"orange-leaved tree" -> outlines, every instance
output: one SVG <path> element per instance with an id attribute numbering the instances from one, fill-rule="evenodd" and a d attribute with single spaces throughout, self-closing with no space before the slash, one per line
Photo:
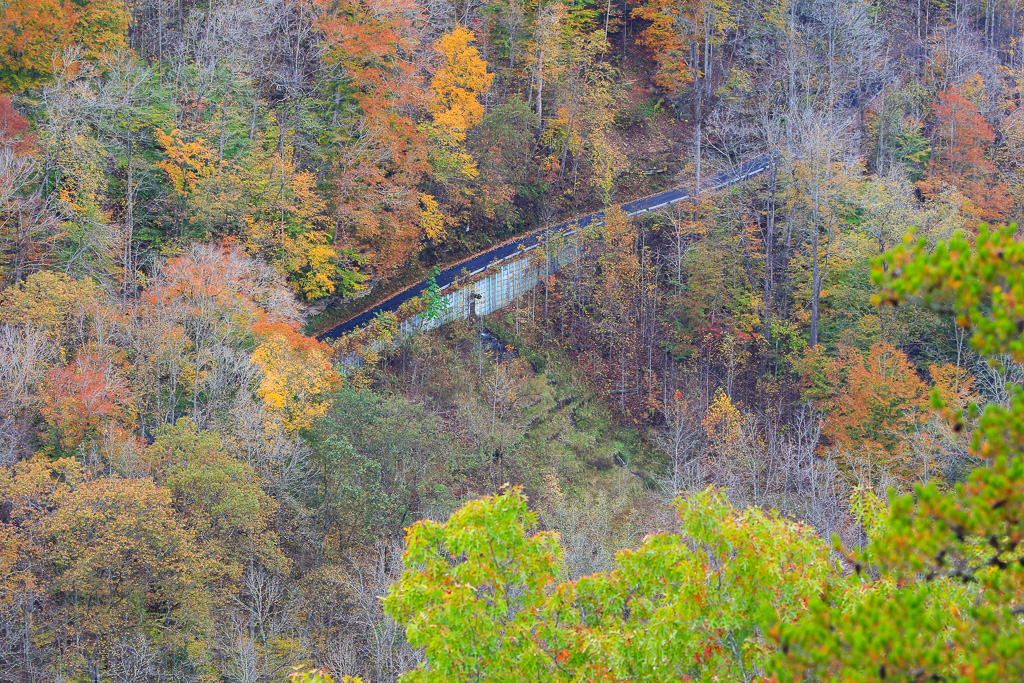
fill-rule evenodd
<path id="1" fill-rule="evenodd" d="M 962 210 L 978 220 L 997 221 L 1004 219 L 1012 204 L 1005 185 L 998 180 L 996 164 L 986 155 L 995 138 L 995 133 L 975 104 L 966 97 L 961 88 L 950 88 L 938 94 L 938 103 L 935 108 L 934 151 L 927 177 L 918 184 L 926 195 L 938 193 L 945 186 L 953 186 L 960 190 L 968 200 Z"/>
<path id="2" fill-rule="evenodd" d="M 171 184 L 176 192 L 186 194 L 194 190 L 199 179 L 212 173 L 212 153 L 207 147 L 204 139 L 188 141 L 179 129 L 173 129 L 169 134 L 158 128 L 154 132 L 154 138 L 163 151 L 166 159 L 156 164 L 166 173 Z"/>
<path id="3" fill-rule="evenodd" d="M 417 56 L 421 32 L 417 31 L 419 11 L 413 0 L 322 0 L 319 26 L 325 36 L 324 61 L 342 75 L 334 86 L 346 97 L 345 118 L 339 122 L 338 145 L 333 178 L 336 190 L 337 226 L 350 232 L 367 255 L 367 264 L 380 275 L 389 276 L 418 252 L 423 231 L 418 185 L 429 170 L 426 143 L 409 114 L 424 100 Z"/>
<path id="4" fill-rule="evenodd" d="M 140 404 L 140 413 L 161 416 L 161 421 L 174 422 L 186 411 L 201 424 L 215 412 L 217 405 L 235 395 L 242 383 L 247 389 L 254 380 L 250 368 L 238 362 L 259 342 L 251 327 L 259 322 L 284 323 L 293 327 L 299 323 L 295 297 L 284 285 L 281 276 L 272 267 L 247 257 L 236 247 L 193 245 L 183 255 L 153 267 L 151 285 L 145 290 L 134 312 L 134 342 L 137 346 L 134 393 Z"/>
<path id="5" fill-rule="evenodd" d="M 63 51 L 74 44 L 82 47 L 87 58 L 95 59 L 99 54 L 124 48 L 128 24 L 128 10 L 123 0 L 6 0 L 0 9 L 0 92 L 19 92 L 42 84 L 54 77 L 55 69 L 62 67 Z"/>
<path id="6" fill-rule="evenodd" d="M 821 348 L 816 347 L 808 351 L 802 367 L 808 397 L 824 410 L 827 417 L 823 431 L 824 436 L 840 449 L 840 459 L 854 472 L 860 483 L 898 480 L 908 487 L 918 476 L 915 460 L 909 448 L 908 440 L 927 417 L 930 388 L 919 376 L 906 354 L 887 343 L 878 343 L 866 353 L 843 346 L 836 357 L 830 359 Z"/>
<path id="7" fill-rule="evenodd" d="M 101 426 L 108 425 L 121 434 L 131 430 L 132 424 L 132 402 L 129 387 L 110 362 L 92 353 L 79 353 L 70 365 L 51 368 L 44 386 L 42 413 L 51 431 L 51 447 L 68 453 L 90 437 L 94 437 Z"/>
<path id="8" fill-rule="evenodd" d="M 734 25 L 728 4 L 723 0 L 646 0 L 632 11 L 632 16 L 649 22 L 642 31 L 640 42 L 651 51 L 659 67 L 655 77 L 657 83 L 673 95 L 680 95 L 684 89 L 709 75 L 715 48 L 722 41 L 727 30 Z"/>

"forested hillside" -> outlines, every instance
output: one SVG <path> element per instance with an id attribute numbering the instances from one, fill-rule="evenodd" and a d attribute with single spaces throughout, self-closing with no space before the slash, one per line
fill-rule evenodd
<path id="1" fill-rule="evenodd" d="M 0 682 L 262 682 L 357 677 L 367 680 L 1023 681 L 1024 505 L 1024 248 L 1013 225 L 1024 215 L 1024 7 L 1016 0 L 614 0 L 0 0 Z M 606 218 L 575 236 L 580 256 L 506 309 L 384 345 L 317 341 L 316 334 L 444 267 L 523 233 L 600 209 Z M 768 152 L 770 171 L 718 191 L 704 185 L 716 172 Z M 681 185 L 696 197 L 632 219 L 618 205 Z M 400 314 L 434 310 L 436 286 Z"/>

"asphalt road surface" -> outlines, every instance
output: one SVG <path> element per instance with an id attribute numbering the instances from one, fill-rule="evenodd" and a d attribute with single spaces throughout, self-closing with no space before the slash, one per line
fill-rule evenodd
<path id="1" fill-rule="evenodd" d="M 557 232 L 569 233 L 603 220 L 603 210 L 538 230 L 483 252 L 441 271 L 435 280 L 442 289 L 453 283 L 465 271 L 472 272 L 485 268 L 494 261 L 538 245 L 550 234 Z M 406 301 L 423 293 L 427 286 L 425 279 L 398 293 L 318 336 L 319 340 L 326 341 L 344 336 L 372 321 L 378 313 L 396 311 Z M 767 171 L 772 161 L 771 155 L 766 153 L 737 165 L 708 178 L 702 185 L 703 190 L 710 191 L 721 189 L 744 181 Z M 676 188 L 648 197 L 622 204 L 621 208 L 627 215 L 634 216 L 645 212 L 656 211 L 667 206 L 691 198 L 687 188 Z"/>

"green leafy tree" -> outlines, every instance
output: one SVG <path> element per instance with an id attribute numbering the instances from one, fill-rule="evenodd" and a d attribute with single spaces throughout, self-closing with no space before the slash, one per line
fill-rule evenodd
<path id="1" fill-rule="evenodd" d="M 738 512 L 714 488 L 678 502 L 681 533 L 649 536 L 638 550 L 619 553 L 614 571 L 559 584 L 561 551 L 556 533 L 529 533 L 537 522 L 520 490 L 513 489 L 505 494 L 468 503 L 445 524 L 422 520 L 412 527 L 407 538 L 406 571 L 385 600 L 385 610 L 407 627 L 410 644 L 425 649 L 425 663 L 405 679 L 410 681 L 605 680 L 659 681 L 672 680 L 757 680 L 771 648 L 764 634 L 772 624 L 799 619 L 807 600 L 840 574 L 824 543 L 811 529 L 757 509 Z"/>
<path id="2" fill-rule="evenodd" d="M 525 497 L 516 489 L 508 494 L 470 502 L 443 524 L 427 520 L 418 521 L 408 532 L 405 562 L 410 567 L 385 599 L 385 612 L 405 625 L 410 644 L 425 649 L 426 663 L 406 676 L 408 681 L 505 680 L 520 672 L 527 681 L 554 668 L 554 655 L 538 635 L 551 635 L 543 615 L 549 603 L 547 589 L 556 579 L 561 558 L 557 535 L 551 532 L 529 533 L 536 525 L 536 515 L 527 509 Z"/>
<path id="3" fill-rule="evenodd" d="M 876 504 L 866 525 L 875 532 L 867 548 L 847 555 L 858 572 L 848 583 L 833 584 L 811 606 L 811 616 L 802 623 L 779 629 L 781 652 L 777 668 L 781 680 L 881 681 L 885 680 L 1006 681 L 1024 678 L 1023 637 L 1020 619 L 1024 609 L 1024 560 L 1020 547 L 1024 512 L 1024 392 L 1018 386 L 1008 407 L 987 406 L 973 435 L 973 452 L 986 462 L 952 490 L 944 491 L 934 483 L 917 487 L 914 496 L 894 497 L 887 512 Z M 983 226 L 974 243 L 962 233 L 928 251 L 925 241 L 908 238 L 879 262 L 875 280 L 886 286 L 879 300 L 895 305 L 912 300 L 956 315 L 958 326 L 973 330 L 972 344 L 981 355 L 1024 361 L 1024 244 L 1014 237 L 1016 226 L 992 229 Z M 931 403 L 951 421 L 954 429 L 963 429 L 964 414 L 945 407 L 936 390 Z"/>
<path id="4" fill-rule="evenodd" d="M 310 497 L 310 503 L 318 508 L 326 546 L 346 547 L 384 535 L 397 535 L 417 513 L 422 500 L 443 489 L 449 466 L 444 457 L 444 446 L 439 434 L 443 431 L 434 417 L 399 400 L 390 400 L 375 392 L 346 385 L 334 394 L 331 409 L 317 422 L 310 438 L 313 449 L 314 472 L 319 480 L 316 493 Z"/>
<path id="5" fill-rule="evenodd" d="M 1024 608 L 1024 531 L 1024 390 L 1018 389 L 1007 407 L 989 406 L 980 417 L 971 450 L 987 463 L 950 491 L 931 483 L 885 504 L 868 491 L 857 491 L 852 506 L 870 541 L 860 550 L 842 550 L 854 572 L 840 572 L 824 542 L 808 529 L 756 509 L 735 511 L 713 490 L 679 502 L 682 535 L 651 535 L 638 550 L 621 552 L 613 571 L 558 585 L 559 545 L 552 533 L 529 534 L 536 521 L 518 490 L 469 504 L 444 524 L 420 522 L 408 532 L 407 570 L 384 602 L 389 614 L 406 625 L 411 645 L 424 648 L 426 660 L 407 680 L 757 680 L 916 681 L 1010 681 L 1024 678 L 1020 621 Z M 974 244 L 963 233 L 929 251 L 925 242 L 907 241 L 880 260 L 875 277 L 885 288 L 879 300 L 893 304 L 913 300 L 956 315 L 959 326 L 974 330 L 973 344 L 981 354 L 1024 362 L 1024 246 L 1014 237 L 1015 227 L 990 230 L 983 226 Z M 960 431 L 968 415 L 947 407 L 936 389 L 931 404 Z"/>
<path id="6" fill-rule="evenodd" d="M 424 293 L 423 300 L 425 304 L 424 318 L 428 321 L 441 321 L 449 306 L 449 301 L 441 292 L 440 287 L 436 281 L 437 277 L 441 272 L 439 267 L 434 266 L 427 281 L 427 287 Z"/>
<path id="7" fill-rule="evenodd" d="M 175 425 L 165 425 L 157 430 L 154 441 L 145 452 L 143 460 L 155 480 L 171 492 L 173 505 L 183 525 L 193 532 L 198 546 L 207 558 L 217 560 L 226 573 L 236 579 L 244 573 L 245 566 L 253 561 L 274 569 L 287 569 L 287 564 L 278 547 L 276 534 L 269 527 L 278 504 L 261 489 L 259 479 L 252 467 L 229 456 L 220 438 L 215 432 L 199 430 L 190 418 L 180 418 Z"/>

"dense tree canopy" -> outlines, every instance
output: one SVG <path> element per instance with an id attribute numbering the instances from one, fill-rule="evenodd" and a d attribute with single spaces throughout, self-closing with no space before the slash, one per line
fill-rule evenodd
<path id="1" fill-rule="evenodd" d="M 1019 431 L 1024 417 L 1024 394 L 1018 386 L 1011 408 L 988 407 L 972 446 L 986 463 L 953 490 L 943 491 L 932 482 L 886 504 L 863 488 L 853 496 L 853 509 L 870 540 L 863 548 L 844 550 L 847 572 L 824 541 L 811 530 L 751 508 L 739 513 L 714 489 L 678 500 L 679 534 L 649 535 L 638 549 L 621 551 L 612 570 L 556 585 L 563 557 L 557 534 L 531 531 L 538 521 L 519 489 L 467 505 L 442 524 L 421 520 L 406 535 L 406 570 L 384 601 L 386 610 L 407 626 L 410 644 L 424 648 L 425 660 L 406 680 L 759 680 L 770 672 L 776 680 L 958 680 L 997 681 L 1015 679 L 1024 673 L 1019 655 L 1022 570 L 1019 523 L 1024 503 L 1024 462 Z M 1014 275 L 1024 262 L 1014 229 L 982 229 L 974 252 L 961 234 L 927 254 L 924 242 L 889 253 L 883 262 L 899 274 L 883 279 L 891 303 L 924 293 L 926 302 L 952 305 L 962 324 L 977 328 L 972 343 L 986 355 L 1022 356 Z M 894 361 L 891 350 L 875 348 L 872 361 L 885 373 Z M 936 410 L 948 407 L 937 388 L 932 400 Z M 727 443 L 733 439 L 716 426 L 714 439 Z M 948 411 L 946 418 L 961 424 L 963 411 Z M 721 424 L 713 406 L 707 418 Z M 861 429 L 872 423 L 872 418 L 861 417 Z"/>
<path id="2" fill-rule="evenodd" d="M 1020 680 L 1022 426 L 1024 368 L 1020 233 L 1008 225 L 1024 217 L 1024 81 L 1020 3 L 721 0 L 429 0 L 0 0 L 0 681 L 249 683 L 345 680 L 993 680 Z M 440 273 L 524 233 L 600 210 L 603 218 L 442 288 Z M 357 333 L 327 344 L 315 335 L 420 281 L 426 289 Z M 622 206 L 673 187 L 693 197 L 631 218 Z M 713 187 L 716 173 L 765 153 L 765 171 L 728 187 Z M 474 315 L 497 294 L 511 303 L 486 317 Z"/>

